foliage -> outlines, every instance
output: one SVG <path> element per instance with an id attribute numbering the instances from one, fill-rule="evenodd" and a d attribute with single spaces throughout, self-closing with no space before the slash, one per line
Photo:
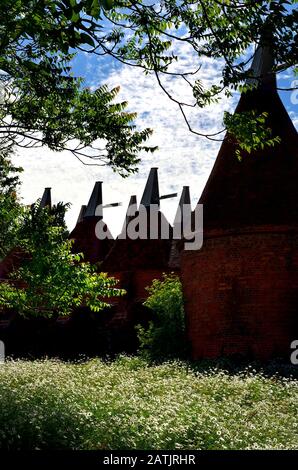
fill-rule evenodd
<path id="1" fill-rule="evenodd" d="M 152 318 L 147 329 L 139 324 L 137 328 L 140 345 L 140 354 L 149 359 L 158 360 L 181 357 L 185 357 L 187 353 L 187 344 L 185 336 L 185 321 L 183 300 L 182 287 L 179 277 L 173 274 L 168 275 L 164 274 L 162 280 L 153 280 L 152 285 L 147 288 L 149 295 L 148 299 L 143 304 L 150 309 L 152 314 Z"/>
<path id="2" fill-rule="evenodd" d="M 297 405 L 298 395 L 298 381 L 293 379 L 269 378 L 250 369 L 238 374 L 230 374 L 216 369 L 197 373 L 182 363 L 166 363 L 152 368 L 139 359 L 120 358 L 117 362 L 106 363 L 96 359 L 84 363 L 70 364 L 54 361 L 8 361 L 0 367 L 0 446 L 1 450 L 70 449 L 94 450 L 99 449 L 178 449 L 196 449 L 201 450 L 223 449 L 297 449 L 298 443 L 297 431 L 298 413 Z"/>
<path id="3" fill-rule="evenodd" d="M 17 188 L 19 184 L 19 174 L 22 169 L 14 166 L 11 161 L 11 151 L 8 149 L 0 151 L 0 261 L 7 254 L 9 250 L 13 248 L 16 242 L 17 233 L 20 214 L 20 207 L 17 196 Z"/>
<path id="4" fill-rule="evenodd" d="M 238 60 L 251 44 L 260 42 L 260 38 L 264 35 L 264 31 L 275 53 L 277 71 L 297 65 L 297 44 L 296 29 L 298 16 L 296 8 L 290 8 L 297 2 L 293 0 L 263 1 L 246 2 L 235 0 L 223 1 L 217 0 L 189 0 L 181 2 L 174 0 L 165 0 L 161 3 L 153 2 L 149 5 L 145 2 L 139 1 L 115 0 L 111 11 L 102 13 L 112 23 L 115 39 L 114 56 L 122 56 L 130 63 L 142 66 L 149 70 L 166 71 L 170 65 L 179 59 L 172 51 L 171 46 L 177 42 L 182 42 L 195 51 L 198 57 L 206 57 L 219 58 L 224 61 L 223 80 L 223 85 L 237 85 L 250 75 L 246 68 L 247 63 Z M 129 29 L 131 35 L 127 36 L 119 30 L 122 25 Z"/>
<path id="5" fill-rule="evenodd" d="M 88 46 L 84 49 L 99 55 L 107 54 L 124 63 L 143 68 L 146 73 L 154 73 L 158 82 L 169 98 L 177 104 L 190 131 L 198 135 L 217 140 L 225 129 L 214 133 L 206 133 L 204 122 L 201 130 L 194 129 L 188 119 L 186 109 L 190 107 L 204 107 L 211 103 L 217 102 L 224 96 L 230 96 L 234 90 L 244 92 L 251 88 L 247 80 L 253 78 L 257 84 L 262 77 L 252 74 L 251 65 L 253 55 L 251 45 L 261 45 L 272 50 L 274 61 L 274 72 L 280 73 L 288 69 L 297 70 L 298 54 L 298 40 L 296 32 L 298 25 L 298 12 L 295 6 L 296 0 L 241 1 L 235 0 L 189 0 L 185 1 L 169 0 L 149 3 L 141 0 L 114 0 L 108 11 L 98 8 L 95 20 L 89 26 L 88 34 L 92 38 L 90 50 Z M 220 74 L 215 75 L 213 84 L 207 89 L 200 75 L 200 68 L 206 58 L 217 59 L 218 66 L 222 65 Z M 172 81 L 163 80 L 162 76 L 180 78 L 191 87 L 194 100 L 186 102 L 173 95 L 171 88 Z M 248 127 L 254 129 L 254 133 L 261 143 L 262 137 L 258 121 L 251 116 L 245 115 L 242 120 L 246 119 Z M 194 61 L 194 70 L 185 69 L 183 62 L 185 54 L 192 54 Z M 255 141 L 251 146 L 247 140 L 246 145 L 252 151 L 256 145 Z M 179 42 L 182 46 L 182 52 L 179 52 Z M 235 127 L 228 129 L 231 134 Z"/>
<path id="6" fill-rule="evenodd" d="M 137 114 L 125 112 L 127 102 L 115 103 L 115 98 L 120 88 L 109 89 L 105 84 L 94 91 L 82 86 L 82 79 L 73 75 L 71 65 L 75 50 L 85 43 L 90 44 L 91 38 L 85 31 L 89 28 L 83 25 L 88 21 L 84 12 L 94 13 L 93 2 L 78 2 L 71 0 L 62 2 L 55 0 L 2 0 L 0 8 L 0 77 L 2 88 L 0 107 L 0 148 L 10 148 L 13 144 L 25 147 L 45 145 L 56 151 L 67 149 L 79 158 L 88 155 L 97 162 L 109 165 L 115 170 L 119 170 L 123 176 L 135 170 L 139 161 L 138 154 L 142 149 L 148 151 L 153 149 L 143 145 L 150 135 L 152 130 L 136 131 L 133 122 Z"/>
<path id="7" fill-rule="evenodd" d="M 253 151 L 267 147 L 271 147 L 281 142 L 280 136 L 272 136 L 272 132 L 267 123 L 268 113 L 264 112 L 258 115 L 253 111 L 251 112 L 246 112 L 231 114 L 227 112 L 224 115 L 224 122 L 229 131 L 230 134 L 237 144 L 236 155 L 240 161 L 242 159 L 241 150 L 250 153 Z"/>
<path id="8" fill-rule="evenodd" d="M 95 267 L 81 260 L 82 255 L 72 253 L 72 241 L 68 240 L 63 217 L 66 208 L 61 204 L 51 210 L 47 208 L 41 209 L 37 203 L 30 209 L 24 210 L 22 224 L 18 234 L 18 245 L 24 254 L 21 266 L 12 273 L 9 281 L 0 283 L 0 305 L 13 309 L 25 316 L 41 316 L 50 317 L 54 315 L 68 315 L 73 308 L 85 305 L 89 307 L 94 311 L 98 311 L 108 306 L 107 301 L 109 297 L 121 295 L 123 291 L 115 287 L 117 281 L 113 278 L 108 278 L 106 274 L 97 272 Z"/>
<path id="9" fill-rule="evenodd" d="M 93 153 L 94 160 L 105 163 L 125 174 L 134 170 L 138 162 L 138 153 L 142 148 L 149 150 L 144 144 L 151 132 L 147 129 L 138 133 L 131 124 L 136 115 L 124 112 L 125 103 L 113 104 L 117 91 L 102 87 L 94 92 L 82 87 L 82 80 L 72 75 L 71 62 L 76 52 L 83 51 L 102 58 L 109 57 L 123 63 L 142 68 L 147 73 L 153 73 L 168 97 L 176 102 L 191 131 L 198 135 L 216 140 L 224 130 L 209 134 L 204 130 L 195 130 L 188 121 L 185 107 L 203 107 L 226 96 L 230 96 L 233 91 L 247 88 L 246 82 L 252 75 L 250 67 L 252 56 L 250 48 L 252 44 L 262 44 L 272 49 L 275 61 L 275 71 L 279 73 L 289 69 L 296 70 L 298 54 L 297 39 L 298 13 L 295 7 L 296 0 L 241 1 L 235 0 L 164 0 L 160 2 L 148 2 L 139 0 L 23 0 L 2 0 L 0 7 L 0 61 L 1 79 L 5 89 L 0 109 L 0 131 L 2 146 L 14 143 L 23 146 L 45 144 L 58 151 L 68 147 L 79 159 L 94 142 L 96 149 Z M 198 74 L 204 58 L 218 59 L 222 65 L 221 73 L 208 90 Z M 191 87 L 194 100 L 186 103 L 181 101 L 168 88 L 161 75 L 180 78 Z M 184 45 L 188 53 L 194 53 L 194 70 L 183 70 Z M 95 144 L 100 137 L 107 143 L 102 150 Z M 177 44 L 183 44 L 183 53 L 178 53 Z M 259 122 L 254 121 L 256 134 Z M 79 144 L 69 145 L 76 140 Z M 262 77 L 253 77 L 257 81 Z"/>

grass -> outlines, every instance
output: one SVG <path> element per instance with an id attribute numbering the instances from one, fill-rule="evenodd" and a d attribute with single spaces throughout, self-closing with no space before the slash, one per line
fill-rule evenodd
<path id="1" fill-rule="evenodd" d="M 218 370 L 196 371 L 181 363 L 167 363 L 156 366 L 150 366 L 140 359 L 123 357 L 109 363 L 95 359 L 80 363 L 67 363 L 53 360 L 33 361 L 10 361 L 0 367 L 0 449 L 183 449 L 298 449 L 298 381 L 290 378 L 266 377 L 261 373 L 250 369 L 234 374 Z"/>

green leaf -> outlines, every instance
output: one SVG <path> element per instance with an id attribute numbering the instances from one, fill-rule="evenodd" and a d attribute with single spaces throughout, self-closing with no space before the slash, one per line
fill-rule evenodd
<path id="1" fill-rule="evenodd" d="M 94 41 L 91 37 L 91 36 L 86 33 L 81 33 L 80 35 L 80 39 L 82 44 L 87 44 L 91 46 L 92 47 L 96 46 L 95 45 Z"/>
<path id="2" fill-rule="evenodd" d="M 90 15 L 97 19 L 98 19 L 100 14 L 100 0 L 93 0 L 91 7 Z"/>

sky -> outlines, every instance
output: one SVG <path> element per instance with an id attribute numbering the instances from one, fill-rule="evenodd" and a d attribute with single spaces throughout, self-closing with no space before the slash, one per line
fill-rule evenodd
<path id="1" fill-rule="evenodd" d="M 85 166 L 68 152 L 53 152 L 46 148 L 18 150 L 13 161 L 23 167 L 20 195 L 24 204 L 30 204 L 41 197 L 45 187 L 52 187 L 52 199 L 55 204 L 59 201 L 72 203 L 66 217 L 67 224 L 70 230 L 74 227 L 82 204 L 87 204 L 95 182 L 103 180 L 103 204 L 121 202 L 123 206 L 104 209 L 104 218 L 114 236 L 118 235 L 121 229 L 130 196 L 136 194 L 139 202 L 151 167 L 159 167 L 160 195 L 177 192 L 179 197 L 161 201 L 161 208 L 168 220 L 172 222 L 176 211 L 180 194 L 184 185 L 189 185 L 193 206 L 197 202 L 207 180 L 217 155 L 220 142 L 214 142 L 190 133 L 176 104 L 171 101 L 160 88 L 154 76 L 145 75 L 141 69 L 121 64 L 111 60 L 95 57 L 82 52 L 74 59 L 73 70 L 75 74 L 85 78 L 84 85 L 94 89 L 105 83 L 110 87 L 121 86 L 117 100 L 129 102 L 128 111 L 138 112 L 136 123 L 140 129 L 148 127 L 155 131 L 147 144 L 158 145 L 159 149 L 153 154 L 142 153 L 138 173 L 124 179 L 107 167 Z M 192 110 L 188 117 L 194 129 L 215 132 L 222 128 L 223 111 L 233 111 L 239 98 L 237 95 L 229 99 L 225 98 L 221 102 L 200 110 Z M 221 70 L 221 62 L 203 58 L 198 76 L 207 87 L 216 82 Z M 164 82 L 173 95 L 184 100 L 191 99 L 190 90 L 185 82 L 168 76 Z M 178 52 L 180 59 L 178 70 L 195 70 L 196 58 L 184 44 L 180 44 Z M 281 98 L 298 129 L 298 97 L 290 92 L 282 92 Z M 279 87 L 290 87 L 295 78 L 289 73 L 284 73 L 278 81 Z"/>

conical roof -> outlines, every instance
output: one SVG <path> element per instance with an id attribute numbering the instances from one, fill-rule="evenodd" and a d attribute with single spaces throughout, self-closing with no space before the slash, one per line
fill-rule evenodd
<path id="1" fill-rule="evenodd" d="M 40 202 L 40 207 L 43 208 L 48 207 L 50 210 L 52 206 L 51 197 L 51 188 L 48 187 L 44 189 L 44 192 Z"/>
<path id="2" fill-rule="evenodd" d="M 191 210 L 190 191 L 189 186 L 183 186 L 183 188 L 179 202 L 173 225 L 174 231 L 174 238 L 177 230 L 177 235 L 179 239 L 182 233 L 183 223 L 183 219 L 184 211 L 188 217 L 192 216 L 191 215 Z"/>
<path id="3" fill-rule="evenodd" d="M 173 239 L 171 245 L 171 249 L 169 263 L 169 267 L 172 269 L 180 269 L 180 252 L 182 248 L 183 244 L 182 245 L 181 240 L 184 234 L 184 229 L 187 229 L 184 226 L 184 215 L 191 220 L 192 214 L 191 208 L 190 191 L 189 186 L 183 186 L 183 188 L 174 220 L 173 227 Z"/>
<path id="4" fill-rule="evenodd" d="M 69 236 L 69 238 L 74 240 L 74 244 L 73 248 L 75 252 L 84 254 L 84 260 L 92 263 L 96 263 L 102 261 L 110 250 L 113 243 L 113 238 L 106 224 L 102 218 L 102 208 L 98 209 L 98 206 L 102 206 L 102 182 L 96 182 L 87 206 L 82 205 L 76 226 Z M 107 234 L 106 238 L 100 238 L 103 234 Z"/>
<path id="5" fill-rule="evenodd" d="M 78 224 L 83 221 L 84 216 L 86 211 L 86 207 L 88 207 L 86 205 L 82 205 L 80 210 L 79 215 L 77 220 L 77 224 Z"/>
<path id="6" fill-rule="evenodd" d="M 126 214 L 124 223 L 121 231 L 120 238 L 126 236 L 127 234 L 127 228 L 130 222 L 134 219 L 137 214 L 138 209 L 137 204 L 137 199 L 136 195 L 132 195 L 130 198 Z"/>
<path id="7" fill-rule="evenodd" d="M 132 196 L 130 201 L 125 219 L 124 226 L 120 235 L 115 241 L 113 246 L 106 258 L 101 267 L 103 271 L 111 272 L 120 271 L 130 271 L 136 269 L 166 269 L 168 266 L 171 244 L 172 228 L 160 210 L 156 213 L 157 221 L 157 235 L 155 239 L 150 239 L 150 218 L 151 216 L 149 208 L 151 204 L 159 205 L 159 190 L 157 168 L 151 168 L 146 184 L 141 203 L 145 208 L 147 224 L 147 239 L 143 238 L 138 238 L 132 239 L 127 236 L 127 227 L 130 222 L 135 221 L 139 214 L 136 197 Z M 160 238 L 161 226 L 167 227 L 169 232 L 169 237 L 164 239 Z"/>
<path id="8" fill-rule="evenodd" d="M 102 183 L 103 182 L 99 181 L 95 183 L 95 184 L 91 195 L 87 206 L 84 214 L 84 218 L 93 217 L 97 216 L 102 217 L 102 210 L 97 206 L 102 206 Z"/>
<path id="9" fill-rule="evenodd" d="M 148 207 L 153 204 L 159 205 L 160 200 L 159 195 L 158 173 L 158 168 L 154 167 L 153 166 L 150 170 L 150 171 L 141 201 L 141 205 Z"/>
<path id="10" fill-rule="evenodd" d="M 281 143 L 254 152 L 249 155 L 244 155 L 240 162 L 236 155 L 237 145 L 229 135 L 225 137 L 209 178 L 199 201 L 204 207 L 204 230 L 211 228 L 235 228 L 243 226 L 271 224 L 287 224 L 298 223 L 298 139 L 297 132 L 277 92 L 276 80 L 272 71 L 272 60 L 269 47 L 260 47 L 257 52 L 252 67 L 252 76 L 259 77 L 257 89 L 242 94 L 235 112 L 240 113 L 254 110 L 258 113 L 268 112 L 268 124 L 272 130 L 272 135 L 281 137 Z"/>

